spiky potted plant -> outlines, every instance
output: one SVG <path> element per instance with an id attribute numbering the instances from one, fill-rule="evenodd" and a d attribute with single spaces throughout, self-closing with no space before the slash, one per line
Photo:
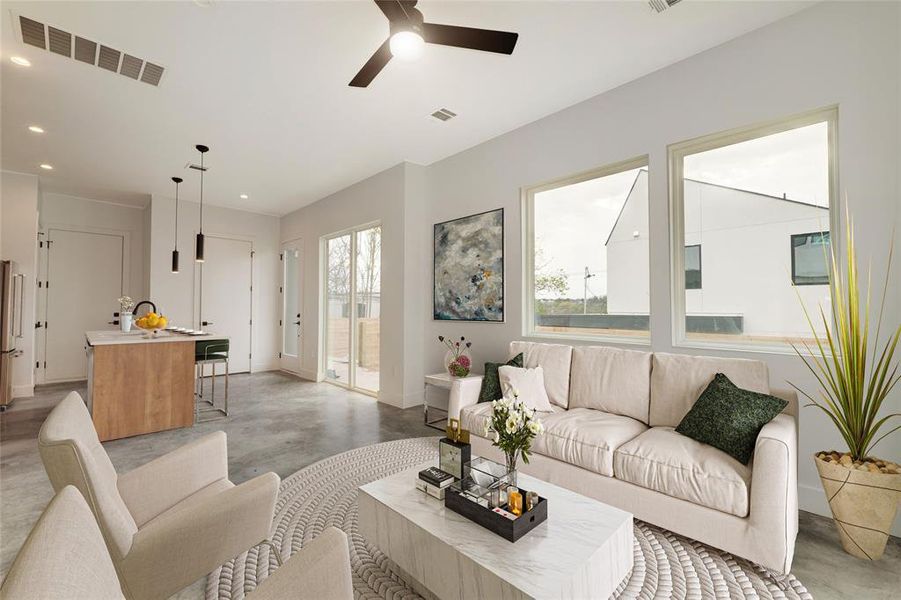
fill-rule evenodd
<path id="1" fill-rule="evenodd" d="M 804 312 L 813 335 L 812 341 L 802 343 L 795 350 L 816 379 L 819 389 L 808 392 L 792 384 L 809 402 L 807 406 L 819 408 L 828 416 L 838 430 L 848 448 L 848 452 L 828 451 L 816 452 L 814 459 L 844 550 L 857 557 L 873 560 L 882 557 L 901 497 L 901 471 L 896 461 L 877 458 L 870 454 L 876 444 L 901 428 L 891 421 L 900 414 L 884 414 L 883 404 L 901 377 L 895 354 L 901 332 L 901 323 L 880 344 L 886 295 L 883 291 L 872 343 L 870 337 L 870 300 L 869 273 L 865 293 L 859 286 L 852 224 L 847 217 L 845 270 L 841 272 L 835 247 L 831 249 L 831 318 L 821 305 L 817 319 L 804 306 Z M 825 333 L 818 333 L 813 323 L 820 321 Z M 889 275 L 887 270 L 884 289 L 889 290 Z M 888 260 L 890 270 L 893 252 L 890 248 Z"/>

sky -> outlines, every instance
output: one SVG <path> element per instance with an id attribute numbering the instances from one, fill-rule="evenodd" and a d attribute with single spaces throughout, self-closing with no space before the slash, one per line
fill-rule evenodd
<path id="1" fill-rule="evenodd" d="M 583 294 L 584 272 L 586 265 L 593 276 L 588 280 L 588 297 L 605 295 L 607 290 L 607 268 L 605 243 L 638 173 L 637 169 L 535 194 L 535 234 L 540 255 L 536 259 L 536 265 L 543 265 L 547 272 L 564 271 L 570 288 L 564 297 L 581 298 Z M 685 177 L 774 196 L 786 195 L 789 199 L 828 207 L 828 152 L 826 123 L 820 123 L 688 156 L 684 164 Z M 554 297 L 546 294 L 538 297 Z"/>

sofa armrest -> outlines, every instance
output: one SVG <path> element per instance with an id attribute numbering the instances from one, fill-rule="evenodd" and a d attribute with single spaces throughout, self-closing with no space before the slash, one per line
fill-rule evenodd
<path id="1" fill-rule="evenodd" d="M 797 418 L 799 413 L 798 393 L 793 389 L 785 388 L 774 388 L 770 390 L 770 394 L 778 398 L 785 400 L 788 404 L 783 410 L 783 413 L 791 415 Z"/>
<path id="2" fill-rule="evenodd" d="M 793 416 L 782 412 L 760 430 L 756 443 L 752 471 L 749 517 L 764 537 L 783 542 L 785 550 L 783 561 L 785 573 L 789 572 L 798 528 L 797 451 L 797 423 Z"/>
<path id="3" fill-rule="evenodd" d="M 460 419 L 460 412 L 464 408 L 478 403 L 482 380 L 482 376 L 472 376 L 453 380 L 451 384 L 448 407 L 448 419 L 453 418 Z"/>
<path id="4" fill-rule="evenodd" d="M 242 484 L 219 493 L 202 503 L 173 512 L 158 519 L 139 530 L 134 537 L 131 549 L 119 565 L 129 598 L 167 598 L 234 557 L 269 538 L 280 479 L 275 473 L 267 473 Z"/>
<path id="5" fill-rule="evenodd" d="M 255 590 L 248 595 L 249 600 L 277 600 L 285 598 L 296 600 L 353 600 L 352 580 L 347 537 L 343 532 L 333 527 L 327 527 L 319 536 L 307 543 L 285 563 L 259 584 Z"/>
<path id="6" fill-rule="evenodd" d="M 226 433 L 219 431 L 202 437 L 120 476 L 117 482 L 118 490 L 139 528 L 144 524 L 199 490 L 217 481 L 228 478 Z"/>

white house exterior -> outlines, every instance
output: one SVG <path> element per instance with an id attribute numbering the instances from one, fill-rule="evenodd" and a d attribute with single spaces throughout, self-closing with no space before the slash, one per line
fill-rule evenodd
<path id="1" fill-rule="evenodd" d="M 691 322 L 693 317 L 740 317 L 742 335 L 753 337 L 805 336 L 809 330 L 798 300 L 799 293 L 809 308 L 815 309 L 819 303 L 828 308 L 829 284 L 802 278 L 805 267 L 824 267 L 823 246 L 816 243 L 819 232 L 829 232 L 829 210 L 824 207 L 694 180 L 684 182 L 685 247 L 700 245 L 700 289 L 686 289 L 686 314 Z M 649 310 L 649 281 L 633 274 L 649 260 L 647 205 L 632 198 L 647 198 L 648 173 L 641 170 L 606 243 L 608 264 L 608 313 L 613 314 L 647 314 Z M 797 286 L 793 286 L 792 254 L 796 256 Z M 797 249 L 792 247 L 792 235 L 815 234 L 812 238 L 796 238 Z M 701 321 L 701 331 L 710 331 L 704 323 L 714 319 L 695 319 L 696 324 Z"/>

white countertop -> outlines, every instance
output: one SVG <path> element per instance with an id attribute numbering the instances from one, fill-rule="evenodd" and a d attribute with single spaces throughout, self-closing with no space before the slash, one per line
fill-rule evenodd
<path id="1" fill-rule="evenodd" d="M 214 340 L 228 340 L 227 336 L 209 332 L 205 335 L 197 336 L 162 331 L 152 338 L 145 337 L 145 331 L 140 329 L 133 329 L 128 333 L 117 330 L 107 330 L 87 331 L 85 334 L 88 346 L 124 344 L 175 342 L 190 342 Z"/>

